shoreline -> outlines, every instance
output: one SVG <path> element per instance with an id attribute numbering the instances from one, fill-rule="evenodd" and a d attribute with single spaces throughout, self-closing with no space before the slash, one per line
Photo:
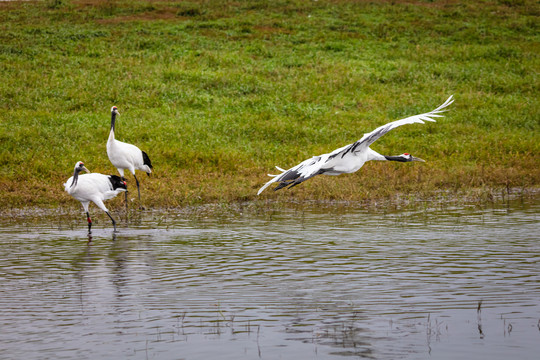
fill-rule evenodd
<path id="1" fill-rule="evenodd" d="M 535 202 L 540 200 L 540 186 L 529 188 L 513 188 L 471 189 L 464 191 L 443 190 L 434 192 L 429 196 L 401 193 L 388 198 L 376 198 L 361 200 L 309 199 L 282 198 L 276 199 L 266 198 L 262 199 L 214 202 L 168 207 L 151 207 L 147 205 L 145 210 L 139 210 L 133 206 L 129 209 L 128 216 L 133 217 L 156 214 L 176 216 L 183 216 L 187 218 L 237 216 L 269 213 L 280 210 L 342 212 L 351 209 L 362 209 L 368 212 L 395 212 L 411 210 L 442 208 L 467 205 L 482 206 L 491 204 L 498 205 L 516 201 Z M 63 204 L 53 207 L 36 206 L 4 208 L 0 208 L 0 215 L 6 222 L 33 219 L 37 219 L 61 216 L 79 218 L 83 208 L 75 200 L 72 204 Z M 125 219 L 126 213 L 123 202 L 109 203 L 109 209 Z M 92 205 L 91 210 L 94 216 L 106 216 L 96 207 Z"/>

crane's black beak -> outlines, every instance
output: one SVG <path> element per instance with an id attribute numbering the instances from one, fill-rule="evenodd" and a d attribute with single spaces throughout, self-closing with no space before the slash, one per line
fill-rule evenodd
<path id="1" fill-rule="evenodd" d="M 411 161 L 425 162 L 425 160 L 423 160 L 423 159 L 412 156 L 411 157 Z"/>

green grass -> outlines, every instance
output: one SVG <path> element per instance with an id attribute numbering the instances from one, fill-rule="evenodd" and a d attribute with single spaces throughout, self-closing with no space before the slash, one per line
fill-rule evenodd
<path id="1" fill-rule="evenodd" d="M 155 166 L 155 177 L 142 179 L 143 200 L 147 206 L 171 207 L 200 203 L 254 199 L 276 164 L 287 169 L 308 157 L 328 152 L 359 139 L 363 133 L 390 121 L 434 109 L 453 93 L 456 99 L 447 115 L 435 124 L 405 126 L 388 134 L 371 146 L 379 152 L 392 155 L 408 152 L 427 160 L 427 164 L 368 163 L 357 174 L 315 178 L 290 191 L 266 192 L 261 197 L 283 200 L 324 199 L 359 200 L 390 197 L 397 193 L 431 194 L 441 190 L 465 191 L 481 188 L 536 188 L 540 182 L 539 46 L 539 2 L 530 0 L 461 2 L 457 1 L 339 1 L 335 0 L 259 1 L 207 1 L 52 0 L 37 2 L 0 2 L 0 207 L 53 206 L 74 202 L 61 187 L 78 160 L 83 160 L 93 172 L 116 173 L 106 156 L 111 106 L 117 105 L 121 114 L 117 124 L 117 139 L 135 144 L 148 152 Z"/>

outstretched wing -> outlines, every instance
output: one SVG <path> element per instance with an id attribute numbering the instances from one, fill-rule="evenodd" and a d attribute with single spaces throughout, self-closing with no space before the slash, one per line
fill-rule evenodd
<path id="1" fill-rule="evenodd" d="M 436 121 L 431 118 L 442 117 L 441 112 L 454 101 L 452 94 L 444 103 L 434 110 L 430 112 L 413 116 L 386 124 L 363 136 L 360 140 L 335 150 L 329 154 L 325 154 L 308 159 L 292 168 L 285 170 L 277 167 L 282 173 L 278 175 L 268 175 L 275 177 L 269 181 L 258 191 L 257 196 L 273 183 L 280 183 L 274 190 L 278 190 L 286 186 L 293 187 L 310 178 L 325 172 L 323 167 L 328 161 L 337 157 L 343 158 L 346 154 L 358 152 L 364 150 L 379 138 L 388 132 L 395 128 L 406 124 L 419 123 L 424 123 L 424 121 Z"/>
<path id="2" fill-rule="evenodd" d="M 444 108 L 445 108 L 454 102 L 452 94 L 444 103 L 434 110 L 427 113 L 416 115 L 388 123 L 377 128 L 371 132 L 364 134 L 362 138 L 356 142 L 332 152 L 328 158 L 330 160 L 339 156 L 342 158 L 348 153 L 352 153 L 362 151 L 368 147 L 379 138 L 388 132 L 402 125 L 416 123 L 424 123 L 424 121 L 429 121 L 436 122 L 431 118 L 442 117 L 441 113 L 445 111 Z"/>
<path id="3" fill-rule="evenodd" d="M 278 190 L 284 187 L 288 186 L 292 187 L 314 176 L 319 174 L 322 166 L 326 161 L 328 154 L 319 156 L 315 156 L 287 170 L 277 167 L 282 173 L 278 175 L 269 175 L 275 177 L 269 181 L 258 191 L 257 195 L 258 195 L 273 183 L 280 183 L 274 190 Z"/>

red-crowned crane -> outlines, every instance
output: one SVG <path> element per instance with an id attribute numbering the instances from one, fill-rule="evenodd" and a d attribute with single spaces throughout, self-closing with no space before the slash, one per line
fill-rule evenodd
<path id="1" fill-rule="evenodd" d="M 125 168 L 131 172 L 135 179 L 137 187 L 139 200 L 139 208 L 142 209 L 141 202 L 139 182 L 135 174 L 135 170 L 140 170 L 146 172 L 149 177 L 153 167 L 147 153 L 140 150 L 137 146 L 116 140 L 115 137 L 115 125 L 116 117 L 119 113 L 116 106 L 111 107 L 111 125 L 110 134 L 107 143 L 107 153 L 110 161 L 117 169 L 121 177 L 125 180 L 124 173 Z M 126 193 L 125 197 L 127 210 L 128 197 Z"/>
<path id="2" fill-rule="evenodd" d="M 68 179 L 64 185 L 65 191 L 81 203 L 87 215 L 88 227 L 88 233 L 91 234 L 92 221 L 90 217 L 88 208 L 91 201 L 107 214 L 111 220 L 114 228 L 114 232 L 116 232 L 116 223 L 106 207 L 103 201 L 110 199 L 114 197 L 121 192 L 127 192 L 126 182 L 116 175 L 106 175 L 98 173 L 92 173 L 87 169 L 82 161 L 78 161 L 75 166 L 73 176 Z M 90 174 L 78 175 L 83 170 Z"/>
<path id="3" fill-rule="evenodd" d="M 402 125 L 416 123 L 424 123 L 424 121 L 436 121 L 431 118 L 442 117 L 441 112 L 454 101 L 451 95 L 444 103 L 434 110 L 430 112 L 413 116 L 403 119 L 391 122 L 363 135 L 361 139 L 353 143 L 337 149 L 330 153 L 312 157 L 289 169 L 285 170 L 276 166 L 282 173 L 277 175 L 269 175 L 274 178 L 269 181 L 258 191 L 258 195 L 265 189 L 273 183 L 280 183 L 274 189 L 274 191 L 287 187 L 291 188 L 316 175 L 338 175 L 346 173 L 353 173 L 359 170 L 363 166 L 365 162 L 373 160 L 384 161 L 400 161 L 398 162 L 425 161 L 406 153 L 395 156 L 391 156 L 381 155 L 368 147 L 379 138 L 388 132 Z"/>

